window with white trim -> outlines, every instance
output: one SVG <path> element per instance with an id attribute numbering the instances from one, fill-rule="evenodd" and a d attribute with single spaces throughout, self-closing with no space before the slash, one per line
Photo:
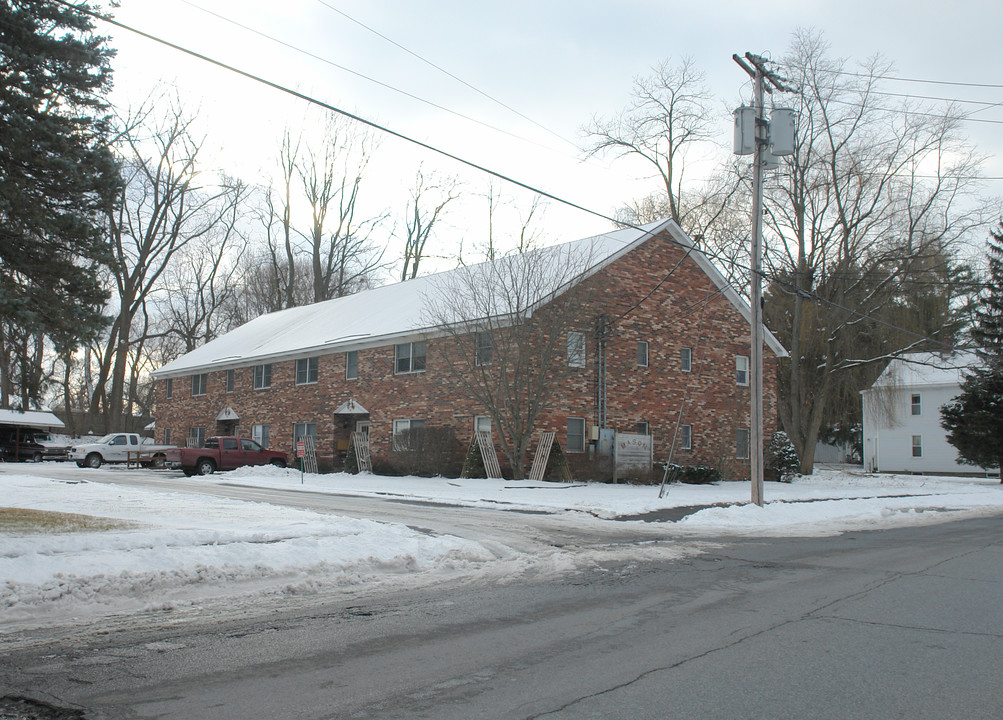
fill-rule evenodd
<path id="1" fill-rule="evenodd" d="M 923 456 L 922 449 L 922 435 L 912 435 L 912 457 L 920 458 Z"/>
<path id="2" fill-rule="evenodd" d="M 484 431 L 490 433 L 492 432 L 492 420 L 490 415 L 479 415 L 474 417 L 474 428 L 475 432 L 480 432 Z"/>
<path id="3" fill-rule="evenodd" d="M 316 423 L 310 422 L 304 422 L 302 423 L 295 423 L 293 429 L 293 439 L 294 443 L 306 436 L 311 436 L 314 440 L 316 446 Z"/>
<path id="4" fill-rule="evenodd" d="M 567 430 L 565 451 L 570 452 L 584 452 L 585 448 L 585 418 L 573 418 L 569 417 L 567 420 Z"/>
<path id="5" fill-rule="evenodd" d="M 567 362 L 569 367 L 574 367 L 583 368 L 586 366 L 585 353 L 585 334 L 581 332 L 568 332 L 567 337 Z"/>
<path id="6" fill-rule="evenodd" d="M 750 459 L 750 429 L 746 428 L 738 428 L 736 431 L 736 459 Z"/>
<path id="7" fill-rule="evenodd" d="M 735 372 L 736 384 L 742 386 L 749 386 L 749 357 L 739 355 L 735 357 Z"/>
<path id="8" fill-rule="evenodd" d="M 254 366 L 253 373 L 253 385 L 254 389 L 268 389 L 271 385 L 271 378 L 272 368 L 271 364 L 262 364 Z"/>
<path id="9" fill-rule="evenodd" d="M 403 343 L 395 345 L 395 374 L 404 374 L 424 371 L 426 367 L 426 342 L 422 342 Z"/>
<path id="10" fill-rule="evenodd" d="M 173 394 L 173 379 L 169 378 L 165 382 L 165 399 L 171 399 Z"/>
<path id="11" fill-rule="evenodd" d="M 263 447 L 268 447 L 269 443 L 270 428 L 270 424 L 254 424 L 252 427 L 252 439 Z"/>
<path id="12" fill-rule="evenodd" d="M 475 365 L 482 366 L 491 364 L 493 356 L 493 337 L 490 332 L 482 331 L 475 333 Z"/>
<path id="13" fill-rule="evenodd" d="M 911 416 L 921 416 L 921 394 L 911 394 Z"/>
<path id="14" fill-rule="evenodd" d="M 393 449 L 397 451 L 403 451 L 418 450 L 416 434 L 414 431 L 418 431 L 424 427 L 425 423 L 424 419 L 395 419 L 393 422 Z"/>
<path id="15" fill-rule="evenodd" d="M 205 442 L 205 427 L 191 427 L 189 434 L 189 447 L 202 447 Z"/>
<path id="16" fill-rule="evenodd" d="M 192 396 L 198 396 L 205 395 L 207 391 L 207 386 L 208 374 L 204 373 L 191 376 L 192 388 L 191 392 Z"/>
<path id="17" fill-rule="evenodd" d="M 358 351 L 348 351 L 346 354 L 346 380 L 353 380 L 358 378 Z"/>
<path id="18" fill-rule="evenodd" d="M 679 429 L 679 435 L 678 448 L 681 450 L 692 450 L 692 426 L 687 424 L 688 425 L 681 425 Z"/>
<path id="19" fill-rule="evenodd" d="M 692 368 L 692 352 L 691 348 L 685 347 L 680 349 L 681 372 L 691 372 Z"/>
<path id="20" fill-rule="evenodd" d="M 649 435 L 649 422 L 642 421 L 635 424 L 635 433 L 641 435 Z"/>
<path id="21" fill-rule="evenodd" d="M 637 346 L 637 365 L 640 367 L 647 367 L 649 362 L 648 355 L 648 343 L 645 341 L 638 341 Z"/>
<path id="22" fill-rule="evenodd" d="M 296 360 L 296 379 L 295 381 L 297 385 L 314 384 L 318 381 L 318 357 L 312 357 L 310 358 L 304 358 Z"/>

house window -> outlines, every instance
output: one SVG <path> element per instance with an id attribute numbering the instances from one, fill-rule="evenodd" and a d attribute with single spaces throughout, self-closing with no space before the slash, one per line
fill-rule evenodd
<path id="1" fill-rule="evenodd" d="M 474 428 L 475 432 L 486 432 L 491 433 L 492 429 L 492 418 L 488 415 L 479 415 L 474 417 Z"/>
<path id="2" fill-rule="evenodd" d="M 253 383 L 254 389 L 268 389 L 271 385 L 271 364 L 264 364 L 260 365 L 254 366 L 254 374 Z"/>
<path id="3" fill-rule="evenodd" d="M 424 371 L 426 367 L 426 342 L 414 342 L 412 343 L 404 343 L 395 345 L 395 374 L 403 374 Z"/>
<path id="4" fill-rule="evenodd" d="M 164 444 L 165 444 L 169 445 L 171 441 L 171 431 L 169 428 L 164 430 Z"/>
<path id="5" fill-rule="evenodd" d="M 231 369 L 226 371 L 226 392 L 230 393 L 234 391 L 235 377 L 235 370 Z"/>
<path id="6" fill-rule="evenodd" d="M 912 435 L 912 457 L 921 458 L 922 456 L 922 437 L 919 435 Z"/>
<path id="7" fill-rule="evenodd" d="M 736 459 L 750 459 L 750 430 L 747 428 L 738 428 L 736 432 Z"/>
<path id="8" fill-rule="evenodd" d="M 346 379 L 350 380 L 357 379 L 358 375 L 358 351 L 350 351 L 346 353 Z"/>
<path id="9" fill-rule="evenodd" d="M 568 418 L 567 423 L 566 450 L 569 452 L 584 452 L 585 448 L 585 418 Z"/>
<path id="10" fill-rule="evenodd" d="M 318 379 L 318 357 L 298 359 L 296 362 L 296 385 L 311 384 L 315 384 Z"/>
<path id="11" fill-rule="evenodd" d="M 190 427 L 188 447 L 202 447 L 205 442 L 205 427 Z"/>
<path id="12" fill-rule="evenodd" d="M 649 435 L 649 424 L 643 421 L 636 423 L 635 430 L 636 434 L 643 435 Z"/>
<path id="13" fill-rule="evenodd" d="M 419 432 L 425 425 L 425 421 L 420 419 L 399 419 L 393 421 L 393 449 L 397 451 L 415 451 L 420 449 Z"/>
<path id="14" fill-rule="evenodd" d="M 680 349 L 681 372 L 691 372 L 692 366 L 692 352 L 691 348 L 685 347 Z"/>
<path id="15" fill-rule="evenodd" d="M 692 450 L 692 425 L 681 425 L 679 429 L 679 449 L 684 450 Z"/>
<path id="16" fill-rule="evenodd" d="M 165 382 L 165 399 L 171 399 L 173 394 L 173 379 L 167 379 Z"/>
<path id="17" fill-rule="evenodd" d="M 737 385 L 745 386 L 749 385 L 749 356 L 735 356 L 735 376 Z"/>
<path id="18" fill-rule="evenodd" d="M 263 447 L 268 447 L 269 443 L 270 426 L 267 424 L 254 424 L 252 427 L 252 439 Z"/>
<path id="19" fill-rule="evenodd" d="M 637 344 L 637 365 L 640 367 L 648 367 L 648 343 L 645 341 L 639 341 Z"/>
<path id="20" fill-rule="evenodd" d="M 206 393 L 208 374 L 206 373 L 191 376 L 192 389 L 191 392 L 192 396 L 198 396 L 205 395 Z"/>
<path id="21" fill-rule="evenodd" d="M 312 437 L 316 442 L 316 423 L 294 423 L 293 438 L 294 443 L 307 436 Z"/>
<path id="22" fill-rule="evenodd" d="M 921 416 L 921 394 L 911 394 L 911 414 L 914 416 Z"/>
<path id="23" fill-rule="evenodd" d="M 586 364 L 585 361 L 585 334 L 581 332 L 569 332 L 567 338 L 567 361 L 569 367 L 573 367 L 584 368 Z"/>
<path id="24" fill-rule="evenodd" d="M 475 365 L 480 366 L 487 365 L 492 362 L 493 350 L 493 339 L 490 332 L 477 332 L 475 336 Z"/>

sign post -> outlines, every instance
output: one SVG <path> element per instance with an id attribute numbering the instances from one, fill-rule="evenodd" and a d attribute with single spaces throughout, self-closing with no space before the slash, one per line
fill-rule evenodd
<path id="1" fill-rule="evenodd" d="M 296 442 L 296 454 L 299 459 L 299 461 L 301 472 L 301 484 L 304 484 L 304 468 L 305 446 L 305 442 L 301 440 Z"/>

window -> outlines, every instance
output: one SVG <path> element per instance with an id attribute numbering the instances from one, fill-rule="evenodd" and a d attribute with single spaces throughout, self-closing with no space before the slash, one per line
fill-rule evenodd
<path id="1" fill-rule="evenodd" d="M 208 374 L 200 374 L 191 376 L 191 380 L 192 388 L 191 392 L 192 396 L 200 396 L 206 394 L 207 382 Z"/>
<path id="2" fill-rule="evenodd" d="M 169 429 L 165 429 L 164 432 L 164 444 L 170 444 L 171 440 L 171 430 Z"/>
<path id="3" fill-rule="evenodd" d="M 484 431 L 490 433 L 492 430 L 492 420 L 490 416 L 486 415 L 479 415 L 474 417 L 474 428 L 475 432 L 479 432 Z"/>
<path id="4" fill-rule="evenodd" d="M 678 446 L 680 450 L 692 450 L 692 425 L 681 425 L 679 429 L 679 435 Z"/>
<path id="5" fill-rule="evenodd" d="M 493 339 L 490 332 L 477 332 L 475 336 L 475 364 L 478 366 L 487 365 L 492 362 L 493 350 Z"/>
<path id="6" fill-rule="evenodd" d="M 567 418 L 567 425 L 566 450 L 569 452 L 584 452 L 585 448 L 585 422 L 584 418 Z"/>
<path id="7" fill-rule="evenodd" d="M 922 437 L 919 435 L 912 435 L 912 456 L 918 458 L 922 458 Z"/>
<path id="8" fill-rule="evenodd" d="M 221 439 L 222 445 L 222 450 L 228 450 L 235 451 L 239 449 L 239 443 L 237 438 L 230 437 L 226 437 Z"/>
<path id="9" fill-rule="evenodd" d="M 393 449 L 397 451 L 407 451 L 420 449 L 418 438 L 419 431 L 424 427 L 426 421 L 419 419 L 401 419 L 393 421 Z"/>
<path id="10" fill-rule="evenodd" d="M 316 423 L 295 423 L 293 431 L 293 440 L 294 444 L 307 436 L 313 437 L 314 445 L 316 447 Z"/>
<path id="11" fill-rule="evenodd" d="M 578 332 L 569 332 L 567 338 L 567 361 L 569 367 L 575 367 L 584 368 L 586 364 L 585 361 L 585 337 L 584 333 Z"/>
<path id="12" fill-rule="evenodd" d="M 267 424 L 256 424 L 252 426 L 252 439 L 263 447 L 268 447 L 270 426 Z"/>
<path id="13" fill-rule="evenodd" d="M 235 377 L 235 371 L 232 369 L 226 371 L 226 392 L 230 393 L 234 391 Z"/>
<path id="14" fill-rule="evenodd" d="M 262 450 L 262 446 L 258 443 L 253 440 L 244 438 L 240 440 L 241 450 L 246 451 L 255 452 L 259 452 Z"/>
<path id="15" fill-rule="evenodd" d="M 426 366 L 426 342 L 415 342 L 413 343 L 404 343 L 395 345 L 395 374 L 403 374 L 424 371 Z"/>
<path id="16" fill-rule="evenodd" d="M 750 459 L 750 430 L 747 428 L 738 428 L 736 432 L 736 459 Z"/>
<path id="17" fill-rule="evenodd" d="M 680 349 L 681 372 L 691 372 L 692 366 L 692 350 L 688 346 Z"/>
<path id="18" fill-rule="evenodd" d="M 165 399 L 171 399 L 173 394 L 173 379 L 167 379 L 165 382 Z"/>
<path id="19" fill-rule="evenodd" d="M 189 447 L 202 447 L 205 442 L 205 427 L 191 427 L 189 435 Z"/>
<path id="20" fill-rule="evenodd" d="M 921 398 L 920 394 L 911 394 L 911 414 L 914 416 L 921 416 Z"/>
<path id="21" fill-rule="evenodd" d="M 643 421 L 636 423 L 635 430 L 636 434 L 643 435 L 649 435 L 649 424 Z"/>
<path id="22" fill-rule="evenodd" d="M 648 367 L 648 343 L 645 341 L 639 341 L 637 345 L 637 365 L 640 367 Z"/>
<path id="23" fill-rule="evenodd" d="M 358 351 L 350 351 L 346 353 L 346 379 L 350 380 L 358 378 Z"/>
<path id="24" fill-rule="evenodd" d="M 296 384 L 299 385 L 316 383 L 318 378 L 318 358 L 315 357 L 311 358 L 298 359 L 296 362 Z"/>
<path id="25" fill-rule="evenodd" d="M 271 382 L 271 364 L 263 364 L 261 365 L 254 366 L 254 376 L 253 383 L 254 389 L 266 389 L 270 388 Z"/>
<path id="26" fill-rule="evenodd" d="M 735 356 L 735 366 L 736 370 L 735 375 L 737 385 L 745 386 L 749 385 L 749 356 Z"/>

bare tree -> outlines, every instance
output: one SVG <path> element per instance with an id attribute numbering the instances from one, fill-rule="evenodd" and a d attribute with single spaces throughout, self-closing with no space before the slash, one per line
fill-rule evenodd
<path id="1" fill-rule="evenodd" d="M 627 108 L 613 118 L 594 118 L 585 131 L 592 140 L 588 155 L 612 153 L 618 156 L 639 158 L 656 172 L 662 183 L 666 213 L 661 217 L 669 217 L 685 228 L 689 228 L 691 211 L 684 194 L 684 185 L 686 162 L 691 151 L 709 144 L 713 136 L 713 119 L 710 107 L 710 95 L 706 87 L 704 74 L 696 68 L 691 59 L 685 58 L 675 65 L 666 60 L 654 68 L 651 76 L 635 78 L 631 101 Z"/>
<path id="2" fill-rule="evenodd" d="M 108 217 L 108 229 L 113 259 L 109 267 L 110 282 L 113 286 L 113 321 L 110 332 L 99 350 L 98 372 L 90 410 L 95 416 L 103 403 L 110 426 L 120 425 L 125 408 L 126 386 L 134 343 L 145 340 L 148 321 L 145 304 L 158 287 L 175 254 L 190 243 L 199 243 L 232 213 L 242 194 L 239 186 L 201 176 L 197 162 L 202 141 L 192 136 L 192 120 L 175 102 L 170 104 L 162 117 L 155 118 L 141 111 L 148 118 L 146 123 L 138 124 L 130 118 L 123 118 L 123 125 L 131 129 L 122 136 L 124 186 L 118 206 Z M 142 328 L 133 327 L 138 317 Z"/>
<path id="3" fill-rule="evenodd" d="M 568 331 L 588 332 L 591 327 L 582 317 L 582 307 L 590 304 L 590 285 L 579 282 L 593 262 L 592 249 L 576 243 L 512 255 L 448 273 L 429 298 L 430 320 L 446 336 L 439 349 L 450 372 L 469 399 L 490 415 L 515 479 L 525 478 L 527 453 L 540 416 L 548 409 L 557 389 L 575 368 L 569 366 Z"/>
<path id="4" fill-rule="evenodd" d="M 928 292 L 937 285 L 929 280 L 932 262 L 940 264 L 940 277 L 947 277 L 956 242 L 984 222 L 981 205 L 964 206 L 971 195 L 981 162 L 959 134 L 959 116 L 951 109 L 915 108 L 906 104 L 887 110 L 890 100 L 876 96 L 881 77 L 889 73 L 889 64 L 877 56 L 858 68 L 849 68 L 847 61 L 831 58 L 818 33 L 797 32 L 782 70 L 801 91 L 794 97 L 797 114 L 796 151 L 784 165 L 777 184 L 767 190 L 766 221 L 770 234 L 766 256 L 773 278 L 767 310 L 768 322 L 791 352 L 780 385 L 780 417 L 801 458 L 803 472 L 811 472 L 816 442 L 833 403 L 853 401 L 861 379 L 852 377 L 852 371 L 928 342 L 923 334 L 904 335 L 889 329 L 903 324 L 903 282 L 911 277 L 924 283 L 913 287 L 916 293 Z M 948 346 L 954 339 L 945 333 L 942 341 Z"/>
<path id="5" fill-rule="evenodd" d="M 433 175 L 426 177 L 421 166 L 419 166 L 404 220 L 405 229 L 403 263 L 401 277 L 402 281 L 417 277 L 420 264 L 426 254 L 427 243 L 434 230 L 444 215 L 447 207 L 451 202 L 459 197 L 458 182 L 455 178 L 437 178 Z"/>

